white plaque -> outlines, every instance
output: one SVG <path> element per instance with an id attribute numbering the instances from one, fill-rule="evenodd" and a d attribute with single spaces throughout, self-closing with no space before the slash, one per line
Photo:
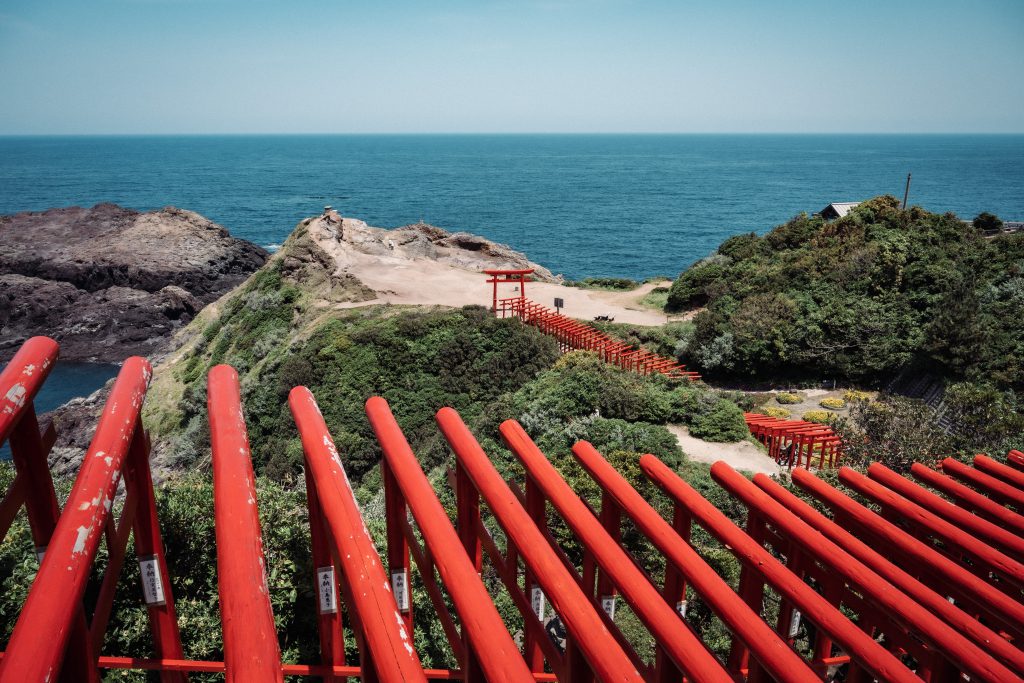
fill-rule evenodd
<path id="1" fill-rule="evenodd" d="M 601 603 L 602 608 L 608 616 L 608 617 L 614 621 L 616 606 L 616 597 L 614 594 L 609 596 L 602 596 Z"/>
<path id="2" fill-rule="evenodd" d="M 545 612 L 545 596 L 543 590 L 538 586 L 534 586 L 531 591 L 531 606 L 536 617 L 543 623 Z"/>
<path id="3" fill-rule="evenodd" d="M 798 609 L 793 609 L 790 621 L 788 636 L 790 638 L 795 638 L 799 630 L 801 614 Z"/>
<path id="4" fill-rule="evenodd" d="M 157 555 L 151 555 L 138 558 L 145 604 L 149 606 L 165 605 L 166 601 L 161 573 Z"/>
<path id="5" fill-rule="evenodd" d="M 408 581 L 408 577 L 407 570 L 402 570 L 391 573 L 391 582 L 393 591 L 398 609 L 402 612 L 408 612 L 410 608 Z"/>
<path id="6" fill-rule="evenodd" d="M 329 614 L 337 612 L 338 606 L 335 576 L 333 565 L 317 568 L 317 581 L 319 601 L 319 610 L 320 614 Z"/>

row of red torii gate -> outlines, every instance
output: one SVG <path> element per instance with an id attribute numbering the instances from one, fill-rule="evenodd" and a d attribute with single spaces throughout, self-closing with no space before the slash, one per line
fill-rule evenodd
<path id="1" fill-rule="evenodd" d="M 675 380 L 699 381 L 701 376 L 678 361 L 620 341 L 589 325 L 536 303 L 526 298 L 526 283 L 531 281 L 533 269 L 483 270 L 489 277 L 486 282 L 493 285 L 492 310 L 499 318 L 515 317 L 556 339 L 562 351 L 583 350 L 594 352 L 604 361 L 643 375 L 660 374 Z M 836 467 L 842 457 L 842 440 L 830 426 L 800 419 L 788 420 L 748 412 L 744 418 L 752 434 L 768 448 L 769 455 L 786 468 Z M 499 297 L 499 285 L 512 285 L 518 293 L 511 297 Z"/>

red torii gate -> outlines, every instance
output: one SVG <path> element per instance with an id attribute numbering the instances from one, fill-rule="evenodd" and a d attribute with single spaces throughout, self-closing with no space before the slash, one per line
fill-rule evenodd
<path id="1" fill-rule="evenodd" d="M 829 426 L 808 421 L 782 419 L 756 413 L 744 413 L 744 417 L 751 434 L 769 448 L 769 456 L 788 468 L 799 467 L 809 468 L 816 453 L 819 457 L 818 467 L 822 469 L 827 466 L 835 467 L 842 454 L 842 440 Z"/>
<path id="2" fill-rule="evenodd" d="M 493 284 L 492 312 L 497 312 L 498 296 L 498 284 L 519 284 L 519 300 L 525 301 L 525 283 L 533 279 L 529 277 L 535 270 L 531 268 L 529 269 L 498 269 L 482 270 L 484 274 L 491 276 L 486 282 Z"/>

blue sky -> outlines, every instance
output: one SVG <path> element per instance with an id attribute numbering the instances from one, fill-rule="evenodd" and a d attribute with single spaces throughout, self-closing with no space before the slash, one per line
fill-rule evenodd
<path id="1" fill-rule="evenodd" d="M 0 134 L 107 133 L 522 132 L 1024 132 L 1024 0 L 988 1 L 793 2 L 572 0 L 368 2 L 229 0 L 4 0 L 0 9 Z"/>

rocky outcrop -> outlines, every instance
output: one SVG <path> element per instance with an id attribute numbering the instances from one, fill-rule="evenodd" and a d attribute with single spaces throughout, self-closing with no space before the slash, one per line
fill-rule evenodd
<path id="1" fill-rule="evenodd" d="M 62 360 L 119 361 L 132 354 L 150 355 L 204 306 L 239 284 L 267 261 L 268 253 L 253 244 L 231 237 L 225 229 L 193 212 L 172 208 L 143 213 L 110 204 L 101 204 L 91 208 L 74 207 L 0 217 L 0 362 L 10 358 L 25 338 L 41 333 L 60 341 Z"/>
<path id="2" fill-rule="evenodd" d="M 333 210 L 321 216 L 307 219 L 299 225 L 307 228 L 312 238 L 328 252 L 342 271 L 367 262 L 367 257 L 372 257 L 374 263 L 393 267 L 426 260 L 442 265 L 478 273 L 485 269 L 534 269 L 533 279 L 546 282 L 558 282 L 562 279 L 510 247 L 467 232 L 451 233 L 441 228 L 424 223 L 417 223 L 389 230 L 370 226 L 361 220 L 342 216 Z"/>
<path id="3" fill-rule="evenodd" d="M 452 233 L 425 223 L 386 230 L 331 212 L 302 221 L 252 280 L 206 309 L 180 330 L 173 330 L 196 313 L 191 310 L 175 313 L 176 307 L 203 304 L 204 298 L 183 287 L 175 292 L 166 286 L 151 292 L 114 285 L 90 293 L 67 282 L 53 282 L 27 275 L 11 275 L 27 293 L 35 281 L 46 288 L 45 300 L 71 310 L 79 299 L 102 295 L 106 299 L 91 315 L 79 318 L 78 326 L 96 328 L 87 347 L 94 356 L 100 335 L 108 334 L 111 349 L 120 350 L 117 361 L 127 355 L 122 328 L 130 296 L 149 297 L 147 305 L 155 306 L 158 298 L 166 321 L 172 319 L 173 351 L 157 361 L 147 400 L 146 425 L 151 429 L 153 477 L 159 480 L 177 471 L 181 449 L 193 449 L 195 440 L 203 441 L 208 427 L 200 421 L 194 427 L 184 410 L 186 390 L 183 366 L 199 346 L 209 343 L 205 330 L 230 328 L 240 316 L 266 305 L 269 295 L 258 283 L 269 274 L 301 292 L 288 327 L 265 335 L 259 342 L 265 348 L 255 356 L 250 367 L 240 369 L 244 386 L 260 364 L 280 362 L 281 356 L 272 352 L 287 348 L 343 309 L 384 304 L 446 306 L 487 303 L 490 292 L 480 270 L 534 268 L 536 280 L 557 281 L 556 276 L 510 248 L 468 233 Z M 66 476 L 77 471 L 109 391 L 109 385 L 90 396 L 74 399 L 46 417 L 53 420 L 58 436 L 50 457 L 51 471 Z M 39 331 L 49 312 L 41 309 L 32 313 L 40 322 L 31 328 Z M 143 322 L 130 324 L 143 336 Z"/>
<path id="4" fill-rule="evenodd" d="M 302 221 L 287 239 L 280 250 L 272 258 L 280 261 L 282 278 L 309 293 L 316 299 L 326 303 L 359 302 L 375 299 L 376 293 L 351 273 L 339 271 L 333 258 L 310 235 L 308 222 Z"/>
<path id="5" fill-rule="evenodd" d="M 40 423 L 52 422 L 57 438 L 49 454 L 49 464 L 53 478 L 72 478 L 76 476 L 81 466 L 82 460 L 96 429 L 97 424 L 113 384 L 112 379 L 105 386 L 88 396 L 75 398 L 49 413 L 40 416 Z"/>

